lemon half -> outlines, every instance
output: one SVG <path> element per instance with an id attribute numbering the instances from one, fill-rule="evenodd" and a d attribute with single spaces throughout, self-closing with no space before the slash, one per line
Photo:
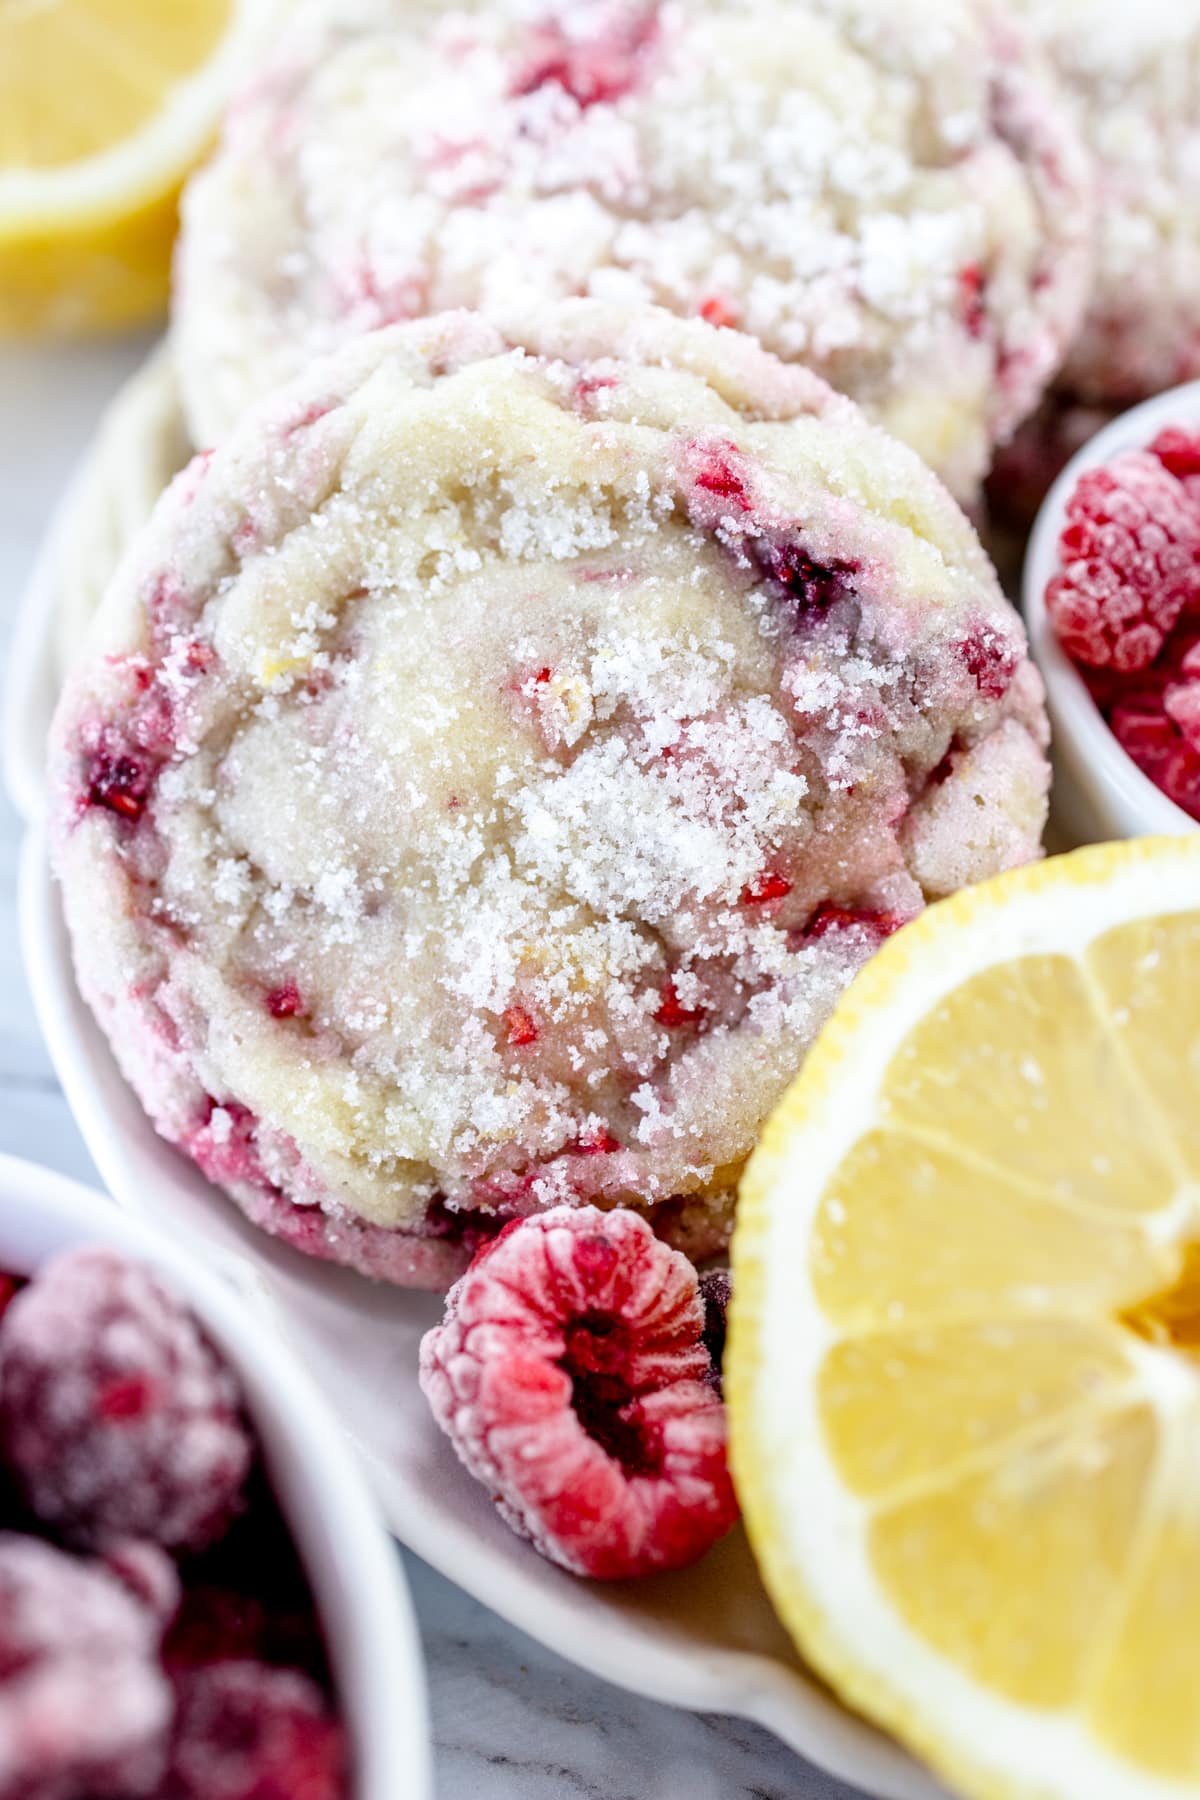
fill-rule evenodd
<path id="1" fill-rule="evenodd" d="M 935 907 L 884 947 L 853 984 L 769 1126 L 744 1178 L 734 1245 L 734 1291 L 726 1369 L 734 1468 L 752 1541 L 774 1600 L 803 1653 L 852 1704 L 895 1733 L 968 1794 L 1017 1800 L 1185 1800 L 1200 1787 L 1200 837 L 1097 847 L 1010 874 Z"/>
<path id="2" fill-rule="evenodd" d="M 179 187 L 215 135 L 222 105 L 267 27 L 269 0 L 0 0 L 0 334 L 71 333 L 129 324 L 154 315 L 165 303 Z"/>

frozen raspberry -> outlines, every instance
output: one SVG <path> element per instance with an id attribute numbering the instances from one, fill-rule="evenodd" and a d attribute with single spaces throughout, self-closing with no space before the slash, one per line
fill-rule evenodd
<path id="1" fill-rule="evenodd" d="M 164 1660 L 172 1670 L 217 1661 L 251 1660 L 306 1670 L 324 1684 L 328 1677 L 328 1660 L 307 1574 L 261 1464 L 256 1467 L 247 1486 L 246 1509 L 218 1543 L 188 1563 L 187 1585 L 164 1646 Z"/>
<path id="2" fill-rule="evenodd" d="M 175 1563 L 156 1543 L 132 1539 L 111 1545 L 104 1552 L 103 1561 L 106 1568 L 137 1601 L 158 1621 L 160 1629 L 165 1631 L 179 1610 L 181 1585 Z"/>
<path id="3" fill-rule="evenodd" d="M 2 1317 L 9 1304 L 19 1290 L 20 1284 L 15 1277 L 0 1273 L 0 1317 Z"/>
<path id="4" fill-rule="evenodd" d="M 1163 704 L 1166 715 L 1174 722 L 1183 738 L 1193 751 L 1200 752 L 1200 681 L 1193 680 L 1172 684 L 1166 688 Z"/>
<path id="5" fill-rule="evenodd" d="M 169 1669 L 189 1668 L 232 1659 L 258 1659 L 263 1657 L 269 1628 L 264 1606 L 255 1596 L 209 1585 L 189 1586 L 164 1645 L 164 1661 Z"/>
<path id="6" fill-rule="evenodd" d="M 1156 691 L 1139 689 L 1117 701 L 1109 714 L 1109 724 L 1121 745 L 1144 772 L 1156 779 L 1156 770 L 1178 740 L 1178 734 L 1166 713 L 1162 695 Z"/>
<path id="7" fill-rule="evenodd" d="M 160 1621 L 103 1568 L 83 1562 L 33 1537 L 2 1535 L 0 1539 L 0 1800 L 138 1800 L 158 1792 L 171 1712 L 171 1691 L 157 1664 Z"/>
<path id="8" fill-rule="evenodd" d="M 733 1525 L 738 1511 L 726 1465 L 724 1408 L 706 1380 L 713 1365 L 702 1340 L 704 1311 L 694 1270 L 683 1256 L 659 1242 L 644 1219 L 629 1211 L 563 1207 L 510 1224 L 478 1257 L 447 1298 L 445 1320 L 426 1335 L 421 1348 L 421 1384 L 436 1419 L 470 1473 L 488 1488 L 507 1523 L 567 1570 L 601 1579 L 620 1579 L 691 1564 Z"/>
<path id="9" fill-rule="evenodd" d="M 1068 523 L 1060 539 L 1060 571 L 1047 587 L 1045 607 L 1068 654 L 1083 664 L 1129 672 L 1144 668 L 1158 655 L 1182 611 L 1200 599 L 1200 507 L 1193 503 L 1176 477 L 1149 453 L 1133 452 L 1116 459 L 1110 467 L 1086 471 L 1066 506 Z"/>
<path id="10" fill-rule="evenodd" d="M 251 1661 L 224 1661 L 186 1672 L 177 1677 L 178 1709 L 163 1800 L 348 1800 L 349 1778 L 344 1733 L 319 1688 L 296 1670 L 274 1668 Z"/>
<path id="11" fill-rule="evenodd" d="M 147 1270 L 101 1248 L 68 1252 L 54 1261 L 13 1302 L 0 1322 L 0 1433 L 11 1469 L 38 1517 L 81 1545 L 103 1547 L 128 1538 L 146 1538 L 173 1550 L 198 1550 L 225 1530 L 236 1509 L 252 1456 L 251 1441 L 240 1419 L 237 1389 L 188 1314 Z"/>
<path id="12" fill-rule="evenodd" d="M 1153 776 L 1163 792 L 1177 805 L 1194 818 L 1200 819 L 1200 754 L 1186 741 L 1178 740 Z"/>
<path id="13" fill-rule="evenodd" d="M 731 1274 L 727 1269 L 716 1269 L 703 1274 L 699 1283 L 705 1317 L 703 1341 L 711 1359 L 711 1379 L 718 1393 L 722 1393 L 721 1376 L 726 1340 L 728 1308 L 732 1292 Z"/>
<path id="14" fill-rule="evenodd" d="M 1170 473 L 1180 479 L 1200 475 L 1200 433 L 1191 433 L 1179 427 L 1169 427 L 1160 432 L 1149 449 Z"/>

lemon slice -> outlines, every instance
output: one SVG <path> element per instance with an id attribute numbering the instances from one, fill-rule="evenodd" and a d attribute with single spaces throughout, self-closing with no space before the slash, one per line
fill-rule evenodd
<path id="1" fill-rule="evenodd" d="M 744 1179 L 734 1246 L 734 1294 L 727 1368 L 734 1468 L 754 1546 L 777 1606 L 803 1652 L 849 1702 L 892 1730 L 966 1793 L 1012 1800 L 1185 1800 L 1200 1786 L 1200 836 L 1093 848 L 1003 877 L 934 907 L 885 947 L 852 986 L 770 1124 Z"/>
<path id="2" fill-rule="evenodd" d="M 224 100 L 266 24 L 268 0 L 0 0 L 0 333 L 63 333 L 128 324 L 155 314 L 166 298 L 179 186 L 213 137 Z"/>

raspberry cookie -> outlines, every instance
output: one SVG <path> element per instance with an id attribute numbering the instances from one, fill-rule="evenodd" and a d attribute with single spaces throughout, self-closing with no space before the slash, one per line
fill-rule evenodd
<path id="1" fill-rule="evenodd" d="M 1020 7 L 1047 48 L 1072 101 L 1098 170 L 1097 282 L 1085 325 L 1072 347 L 1061 382 L 1064 391 L 1085 404 L 1123 406 L 1200 374 L 1200 13 L 1199 0 L 1020 0 Z"/>
<path id="2" fill-rule="evenodd" d="M 365 336 L 285 390 L 177 479 L 108 593 L 88 663 L 70 678 L 53 730 L 54 844 L 81 985 L 156 1125 L 264 1226 L 308 1251 L 401 1283 L 445 1284 L 500 1222 L 562 1203 L 634 1206 L 695 1256 L 723 1242 L 741 1161 L 839 992 L 882 937 L 940 893 L 1037 854 L 1047 786 L 1041 684 L 973 531 L 931 472 L 807 369 L 781 363 L 748 337 L 658 311 L 573 300 L 500 325 L 458 313 Z"/>
<path id="3" fill-rule="evenodd" d="M 217 442 L 249 399 L 350 335 L 450 306 L 489 307 L 579 294 L 661 306 L 750 332 L 783 359 L 807 362 L 920 452 L 964 499 L 974 496 L 993 449 L 1038 402 L 1082 316 L 1090 263 L 1090 168 L 1059 93 L 1015 27 L 965 0 L 717 0 L 571 0 L 533 12 L 519 0 L 414 23 L 408 0 L 377 0 L 349 29 L 343 20 L 264 78 L 230 115 L 220 152 L 187 193 L 176 297 L 176 346 L 195 443 Z"/>

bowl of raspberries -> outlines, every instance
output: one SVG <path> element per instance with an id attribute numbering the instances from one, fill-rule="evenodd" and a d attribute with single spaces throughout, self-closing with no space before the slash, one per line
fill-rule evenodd
<path id="1" fill-rule="evenodd" d="M 0 1158 L 0 1800 L 357 1800 L 369 1793 L 424 1800 L 428 1786 L 423 1680 L 402 1574 L 334 1422 L 304 1376 L 240 1298 L 147 1228 L 79 1186 L 11 1158 Z"/>
<path id="2" fill-rule="evenodd" d="M 1024 574 L 1025 611 L 1032 645 L 1045 677 L 1054 738 L 1053 814 L 1060 829 L 1074 842 L 1192 830 L 1200 821 L 1200 383 L 1190 383 L 1133 408 L 1089 440 L 1068 464 L 1043 503 L 1030 543 Z"/>

